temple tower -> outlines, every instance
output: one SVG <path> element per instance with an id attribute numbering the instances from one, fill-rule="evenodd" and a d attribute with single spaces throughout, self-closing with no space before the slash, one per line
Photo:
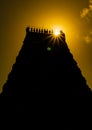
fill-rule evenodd
<path id="1" fill-rule="evenodd" d="M 52 97 L 54 96 L 55 97 L 60 96 L 58 97 L 66 96 L 64 97 L 71 96 L 88 96 L 92 93 L 90 89 L 86 83 L 86 81 L 81 72 L 81 71 L 73 57 L 69 49 L 65 39 L 65 35 L 61 30 L 59 36 L 55 36 L 53 32 L 53 30 L 40 29 L 36 28 L 31 28 L 27 27 L 26 30 L 26 35 L 24 40 L 23 45 L 16 59 L 16 61 L 13 65 L 12 69 L 8 76 L 8 78 L 6 82 L 3 87 L 3 90 L 1 94 L 2 97 L 11 97 L 15 99 L 22 99 L 26 98 L 30 99 L 31 96 L 37 97 L 42 96 L 46 97 L 48 96 Z"/>

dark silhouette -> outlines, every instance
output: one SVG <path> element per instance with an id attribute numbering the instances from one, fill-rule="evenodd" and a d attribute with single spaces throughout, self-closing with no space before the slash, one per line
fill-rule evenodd
<path id="1" fill-rule="evenodd" d="M 25 111 L 25 113 L 33 112 L 32 119 L 34 123 L 34 117 L 35 115 L 38 121 L 38 117 L 43 117 L 51 116 L 51 118 L 55 118 L 53 116 L 57 116 L 57 113 L 59 116 L 62 112 L 62 117 L 63 121 L 67 122 L 71 119 L 68 119 L 74 111 L 72 110 L 78 110 L 80 106 L 80 111 L 77 112 L 82 114 L 83 110 L 87 104 L 86 104 L 91 98 L 92 93 L 86 82 L 85 78 L 82 76 L 81 71 L 77 65 L 76 61 L 73 58 L 73 56 L 70 51 L 65 40 L 65 35 L 61 30 L 61 33 L 59 37 L 54 37 L 53 31 L 46 30 L 42 30 L 28 27 L 26 30 L 26 35 L 21 49 L 18 56 L 17 56 L 15 64 L 14 64 L 6 82 L 3 87 L 3 90 L 0 96 L 0 97 L 2 105 L 2 110 L 7 113 L 11 111 L 16 111 L 17 115 L 21 115 L 20 116 L 22 120 L 23 113 L 21 113 Z M 66 128 L 70 128 L 74 123 L 73 120 L 70 121 L 73 123 L 68 127 Z M 73 113 L 76 115 L 71 118 L 77 117 L 77 113 Z M 69 117 L 65 120 L 64 117 Z M 63 117 L 63 113 L 65 114 Z M 53 114 L 54 111 L 54 115 Z"/>

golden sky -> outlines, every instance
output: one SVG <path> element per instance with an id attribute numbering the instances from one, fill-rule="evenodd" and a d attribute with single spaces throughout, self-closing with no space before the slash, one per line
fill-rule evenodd
<path id="1" fill-rule="evenodd" d="M 71 52 L 72 53 L 80 68 L 84 77 L 85 77 L 90 88 L 92 88 L 92 82 L 91 78 L 92 74 L 92 0 L 0 0 L 0 92 L 1 90 L 3 85 L 7 79 L 7 77 L 12 68 L 13 63 L 15 63 L 16 56 L 17 56 L 20 49 L 25 36 L 25 29 L 27 26 L 34 27 L 38 27 L 51 29 L 55 26 L 59 27 L 65 32 L 66 36 L 66 40 Z"/>

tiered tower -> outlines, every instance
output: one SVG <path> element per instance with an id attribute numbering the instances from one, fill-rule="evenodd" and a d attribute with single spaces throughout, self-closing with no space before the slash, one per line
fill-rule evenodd
<path id="1" fill-rule="evenodd" d="M 42 128 L 46 128 L 67 129 L 82 129 L 87 127 L 92 127 L 89 119 L 92 117 L 91 112 L 92 111 L 91 106 L 91 101 L 90 101 L 92 93 L 90 89 L 86 83 L 86 81 L 82 74 L 67 45 L 65 38 L 65 35 L 61 30 L 59 35 L 55 36 L 53 32 L 48 30 L 31 28 L 28 27 L 26 30 L 26 35 L 24 40 L 23 45 L 16 59 L 16 61 L 12 68 L 11 72 L 9 73 L 8 78 L 6 82 L 3 87 L 3 90 L 0 96 L 0 110 L 3 115 L 1 118 L 4 124 L 3 127 L 8 125 L 9 129 L 13 126 L 14 127 L 19 128 L 19 126 L 22 128 L 26 128 L 30 129 L 35 128 L 35 129 Z M 90 125 L 87 125 L 87 121 L 90 124 Z"/>
<path id="2" fill-rule="evenodd" d="M 25 98 L 30 99 L 31 96 L 36 97 L 42 96 L 47 97 L 55 97 L 59 96 L 60 97 L 65 96 L 63 97 L 72 96 L 88 96 L 92 93 L 86 82 L 85 78 L 83 77 L 81 72 L 68 47 L 65 39 L 65 35 L 61 30 L 59 36 L 54 36 L 54 32 L 49 30 L 32 28 L 27 27 L 26 30 L 26 35 L 21 49 L 18 56 L 17 56 L 15 64 L 14 64 L 6 82 L 3 87 L 3 90 L 1 94 L 2 97 L 11 97 L 15 99 L 23 99 Z"/>

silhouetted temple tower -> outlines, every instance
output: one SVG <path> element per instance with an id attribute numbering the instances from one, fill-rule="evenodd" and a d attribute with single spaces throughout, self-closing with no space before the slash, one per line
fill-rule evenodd
<path id="1" fill-rule="evenodd" d="M 18 56 L 17 56 L 15 64 L 14 64 L 6 82 L 3 87 L 3 91 L 1 95 L 1 96 L 19 98 L 28 97 L 28 98 L 35 95 L 36 96 L 42 95 L 46 97 L 47 96 L 52 96 L 52 97 L 57 95 L 62 96 L 83 96 L 90 95 L 91 91 L 89 87 L 87 86 L 85 78 L 83 77 L 79 68 L 77 65 L 76 61 L 73 59 L 73 55 L 71 54 L 69 49 L 65 40 L 65 34 L 61 31 L 59 36 L 55 38 L 53 31 L 48 31 L 50 30 L 31 28 L 30 30 L 29 26 L 26 30 L 26 35 L 21 49 Z"/>
<path id="2" fill-rule="evenodd" d="M 23 45 L 16 59 L 16 61 L 12 68 L 11 72 L 9 74 L 6 82 L 3 87 L 3 90 L 0 96 L 0 109 L 2 116 L 0 116 L 2 121 L 1 126 L 4 123 L 3 127 L 9 125 L 9 130 L 13 126 L 17 128 L 21 127 L 24 128 L 32 129 L 32 127 L 37 129 L 41 128 L 46 128 L 46 126 L 49 128 L 73 129 L 83 129 L 86 125 L 88 130 L 87 120 L 90 125 L 92 130 L 91 124 L 88 119 L 91 119 L 92 116 L 91 111 L 92 111 L 91 106 L 92 101 L 89 103 L 90 96 L 92 93 L 89 87 L 87 86 L 85 78 L 83 77 L 79 68 L 76 62 L 73 58 L 73 55 L 71 54 L 66 42 L 64 33 L 61 31 L 58 37 L 54 36 L 53 31 L 46 30 L 33 28 L 26 28 L 26 35 L 24 40 Z"/>

